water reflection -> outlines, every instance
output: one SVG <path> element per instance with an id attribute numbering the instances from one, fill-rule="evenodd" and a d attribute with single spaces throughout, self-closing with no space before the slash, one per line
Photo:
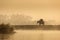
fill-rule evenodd
<path id="1" fill-rule="evenodd" d="M 0 40 L 13 40 L 12 36 L 14 35 L 12 34 L 0 34 Z"/>
<path id="2" fill-rule="evenodd" d="M 0 34 L 0 38 L 1 40 L 3 36 L 5 38 L 2 40 L 60 40 L 60 31 L 54 30 L 47 30 L 49 31 L 45 30 L 16 30 L 16 33 L 14 34 L 3 34 L 5 35 Z"/>

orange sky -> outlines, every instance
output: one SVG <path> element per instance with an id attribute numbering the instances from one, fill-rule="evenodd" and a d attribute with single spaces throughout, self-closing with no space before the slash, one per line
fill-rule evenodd
<path id="1" fill-rule="evenodd" d="M 30 16 L 34 19 L 32 20 L 36 20 L 42 18 L 46 20 L 52 20 L 56 21 L 56 24 L 60 24 L 60 0 L 0 0 L 0 15 L 9 15 L 10 18 L 10 15 L 22 14 Z"/>

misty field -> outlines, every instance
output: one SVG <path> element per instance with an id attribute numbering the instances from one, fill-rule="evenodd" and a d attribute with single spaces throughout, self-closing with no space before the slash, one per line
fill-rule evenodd
<path id="1" fill-rule="evenodd" d="M 52 30 L 16 30 L 16 33 L 11 35 L 5 34 L 1 35 L 0 33 L 0 40 L 56 40 L 60 40 L 60 31 Z M 2 38 L 3 38 L 4 39 L 2 39 Z"/>
<path id="2" fill-rule="evenodd" d="M 42 26 L 36 25 L 13 25 L 14 28 L 15 26 L 15 31 L 14 29 L 15 33 L 13 34 L 0 34 L 0 40 L 60 40 L 60 25 L 46 25 Z"/>

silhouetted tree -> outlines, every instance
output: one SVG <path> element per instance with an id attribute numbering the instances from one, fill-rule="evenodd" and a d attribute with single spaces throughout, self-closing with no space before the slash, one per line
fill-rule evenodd
<path id="1" fill-rule="evenodd" d="M 38 25 L 44 25 L 45 23 L 43 19 L 41 19 L 36 22 L 40 24 Z"/>

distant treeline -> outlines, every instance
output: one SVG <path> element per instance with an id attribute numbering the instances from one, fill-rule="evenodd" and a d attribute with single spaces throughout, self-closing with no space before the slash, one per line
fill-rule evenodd
<path id="1" fill-rule="evenodd" d="M 26 30 L 24 29 L 29 30 L 60 30 L 60 25 L 16 25 L 4 24 L 0 24 L 0 33 L 10 33 L 14 31 L 12 30 L 19 30 L 17 29 L 21 30 L 19 29 Z"/>

